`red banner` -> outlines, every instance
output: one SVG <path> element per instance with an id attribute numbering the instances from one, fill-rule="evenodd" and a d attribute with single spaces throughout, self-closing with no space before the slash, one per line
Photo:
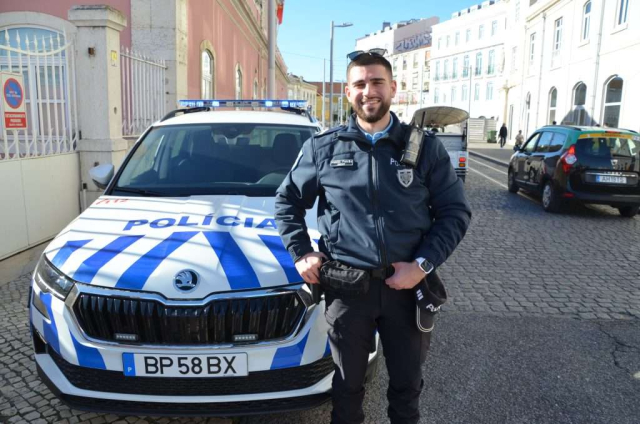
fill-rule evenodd
<path id="1" fill-rule="evenodd" d="M 278 1 L 277 8 L 277 16 L 278 24 L 281 25 L 283 20 L 283 16 L 284 0 L 280 0 L 282 1 Z"/>

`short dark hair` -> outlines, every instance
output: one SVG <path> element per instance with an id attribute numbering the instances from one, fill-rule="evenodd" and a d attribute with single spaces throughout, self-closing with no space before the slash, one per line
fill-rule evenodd
<path id="1" fill-rule="evenodd" d="M 351 69 L 356 66 L 382 65 L 388 72 L 391 80 L 393 79 L 392 67 L 389 61 L 385 58 L 381 56 L 377 55 L 366 54 L 362 54 L 354 60 L 350 62 L 347 68 L 347 81 L 349 81 L 349 74 Z"/>

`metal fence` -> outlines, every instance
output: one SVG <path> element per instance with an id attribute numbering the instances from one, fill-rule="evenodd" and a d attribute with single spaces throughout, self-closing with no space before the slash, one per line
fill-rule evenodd
<path id="1" fill-rule="evenodd" d="M 67 41 L 66 34 L 56 33 L 47 30 L 45 34 L 23 33 L 22 37 L 19 30 L 6 29 L 0 33 L 0 71 L 23 75 L 27 122 L 27 129 L 7 129 L 3 119 L 0 123 L 2 130 L 0 136 L 0 161 L 67 153 L 76 151 L 78 136 L 78 125 L 76 101 L 75 67 L 73 42 Z"/>
<path id="2" fill-rule="evenodd" d="M 167 67 L 164 60 L 153 60 L 141 54 L 121 47 L 122 121 L 122 127 L 123 136 L 139 135 L 151 124 L 161 118 L 165 112 L 165 77 Z"/>

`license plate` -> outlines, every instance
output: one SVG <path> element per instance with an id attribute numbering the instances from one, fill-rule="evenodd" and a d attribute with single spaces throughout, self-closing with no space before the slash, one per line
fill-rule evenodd
<path id="1" fill-rule="evenodd" d="M 626 177 L 616 176 L 596 175 L 596 182 L 603 183 L 610 183 L 625 184 L 627 183 L 627 179 Z"/>
<path id="2" fill-rule="evenodd" d="M 123 353 L 123 369 L 125 376 L 168 377 L 239 377 L 248 375 L 248 361 L 246 353 L 232 354 L 200 355 L 166 355 L 144 354 Z"/>

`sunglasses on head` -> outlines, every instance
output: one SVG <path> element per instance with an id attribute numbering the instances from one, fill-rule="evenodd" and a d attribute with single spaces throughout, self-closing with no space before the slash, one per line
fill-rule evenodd
<path id="1" fill-rule="evenodd" d="M 361 56 L 365 54 L 382 57 L 387 53 L 387 50 L 382 48 L 372 48 L 374 49 L 366 50 L 357 50 L 352 52 L 347 55 L 347 58 L 352 61 L 356 60 L 357 59 Z"/>

